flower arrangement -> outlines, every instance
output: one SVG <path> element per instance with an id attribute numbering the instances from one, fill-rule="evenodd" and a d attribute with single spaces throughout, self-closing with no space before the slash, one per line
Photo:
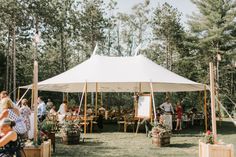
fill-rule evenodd
<path id="1" fill-rule="evenodd" d="M 82 131 L 79 124 L 80 123 L 79 120 L 76 120 L 72 121 L 65 121 L 62 126 L 60 132 L 61 130 L 62 142 L 65 144 L 78 144 L 80 140 L 80 132 Z"/>
<path id="2" fill-rule="evenodd" d="M 81 132 L 81 129 L 79 125 L 79 121 L 77 120 L 73 121 L 65 121 L 62 126 L 61 131 L 61 132 L 65 133 L 69 135 L 70 134 L 77 134 Z"/>
<path id="3" fill-rule="evenodd" d="M 171 130 L 166 127 L 166 126 L 162 124 L 158 124 L 157 126 L 152 128 L 151 136 L 154 137 L 161 137 L 159 138 L 166 137 L 170 137 L 171 135 Z"/>
<path id="4" fill-rule="evenodd" d="M 205 139 L 204 140 L 206 144 L 214 144 L 214 138 L 212 133 L 209 129 L 205 134 Z"/>

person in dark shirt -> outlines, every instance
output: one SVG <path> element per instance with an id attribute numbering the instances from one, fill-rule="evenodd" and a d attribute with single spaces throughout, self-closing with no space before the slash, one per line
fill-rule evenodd
<path id="1" fill-rule="evenodd" d="M 194 124 L 194 120 L 196 116 L 197 112 L 197 109 L 193 106 L 190 110 L 191 115 L 191 119 L 192 127 Z"/>
<path id="2" fill-rule="evenodd" d="M 18 142 L 19 144 L 18 137 L 16 131 L 13 130 L 13 126 L 14 127 L 16 123 L 8 118 L 4 118 L 0 123 L 1 134 L 0 143 L 0 148 L 1 146 L 0 152 L 0 156 L 5 156 L 10 157 L 14 155 L 16 155 L 16 157 L 20 157 L 20 147 L 18 147 Z"/>

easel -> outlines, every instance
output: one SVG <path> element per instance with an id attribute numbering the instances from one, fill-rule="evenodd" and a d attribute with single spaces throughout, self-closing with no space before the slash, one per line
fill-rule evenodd
<path id="1" fill-rule="evenodd" d="M 135 110 L 136 108 L 135 113 L 135 118 L 139 118 L 138 119 L 136 130 L 136 135 L 137 135 L 141 120 L 141 119 L 146 120 L 151 119 L 152 111 L 152 98 L 151 94 L 141 94 L 143 95 L 139 95 L 139 100 L 138 98 L 137 104 Z M 149 103 L 150 107 L 149 105 L 149 111 L 148 115 L 143 115 L 143 113 L 139 112 L 139 105 L 140 97 L 146 97 L 146 99 L 147 101 L 149 97 L 150 99 L 149 101 L 150 105 Z"/>

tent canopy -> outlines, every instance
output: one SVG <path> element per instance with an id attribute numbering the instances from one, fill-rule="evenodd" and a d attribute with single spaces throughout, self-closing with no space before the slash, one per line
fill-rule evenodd
<path id="1" fill-rule="evenodd" d="M 73 92 L 83 92 L 84 85 L 87 81 L 87 92 L 96 92 L 96 82 L 98 86 L 98 92 L 138 92 L 140 88 L 142 92 L 150 92 L 150 82 L 153 83 L 153 92 L 169 92 L 192 91 L 197 91 L 204 90 L 204 84 L 197 83 L 176 74 L 166 69 L 150 60 L 142 55 L 135 56 L 129 57 L 111 57 L 105 56 L 93 55 L 91 58 L 76 66 L 71 69 L 51 78 L 38 83 L 38 89 L 46 91 Z M 19 88 L 28 88 L 33 85 L 25 86 Z"/>

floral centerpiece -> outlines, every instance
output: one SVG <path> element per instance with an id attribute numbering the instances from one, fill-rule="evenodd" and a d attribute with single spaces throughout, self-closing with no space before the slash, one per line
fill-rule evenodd
<path id="1" fill-rule="evenodd" d="M 204 138 L 204 142 L 207 144 L 214 144 L 214 138 L 212 133 L 209 129 L 204 135 L 205 135 Z"/>
<path id="2" fill-rule="evenodd" d="M 209 129 L 205 134 L 204 132 L 204 138 L 203 140 L 199 140 L 199 157 L 233 157 L 234 152 L 234 148 L 233 144 L 226 144 L 221 141 L 222 140 L 216 141 L 215 142 L 214 135 Z"/>
<path id="3" fill-rule="evenodd" d="M 55 132 L 57 131 L 56 127 L 57 129 L 55 122 L 49 119 L 45 119 L 41 124 L 40 129 L 41 127 L 41 131 L 49 138 L 47 139 L 51 139 L 51 141 L 53 148 L 54 153 L 55 151 L 55 145 L 56 147 L 55 142 Z"/>
<path id="4" fill-rule="evenodd" d="M 80 139 L 81 128 L 79 124 L 80 124 L 80 121 L 78 120 L 75 120 L 71 121 L 65 121 L 62 126 L 60 131 L 62 136 L 62 140 L 64 144 L 78 144 Z"/>
<path id="5" fill-rule="evenodd" d="M 169 145 L 170 144 L 171 130 L 166 127 L 166 126 L 162 124 L 158 124 L 157 126 L 153 127 L 151 133 L 152 139 L 152 143 L 157 145 L 158 147 L 165 146 Z"/>
<path id="6" fill-rule="evenodd" d="M 152 128 L 151 136 L 154 137 L 160 137 L 161 138 L 162 137 L 171 136 L 171 130 L 163 124 L 158 124 L 157 126 Z"/>

